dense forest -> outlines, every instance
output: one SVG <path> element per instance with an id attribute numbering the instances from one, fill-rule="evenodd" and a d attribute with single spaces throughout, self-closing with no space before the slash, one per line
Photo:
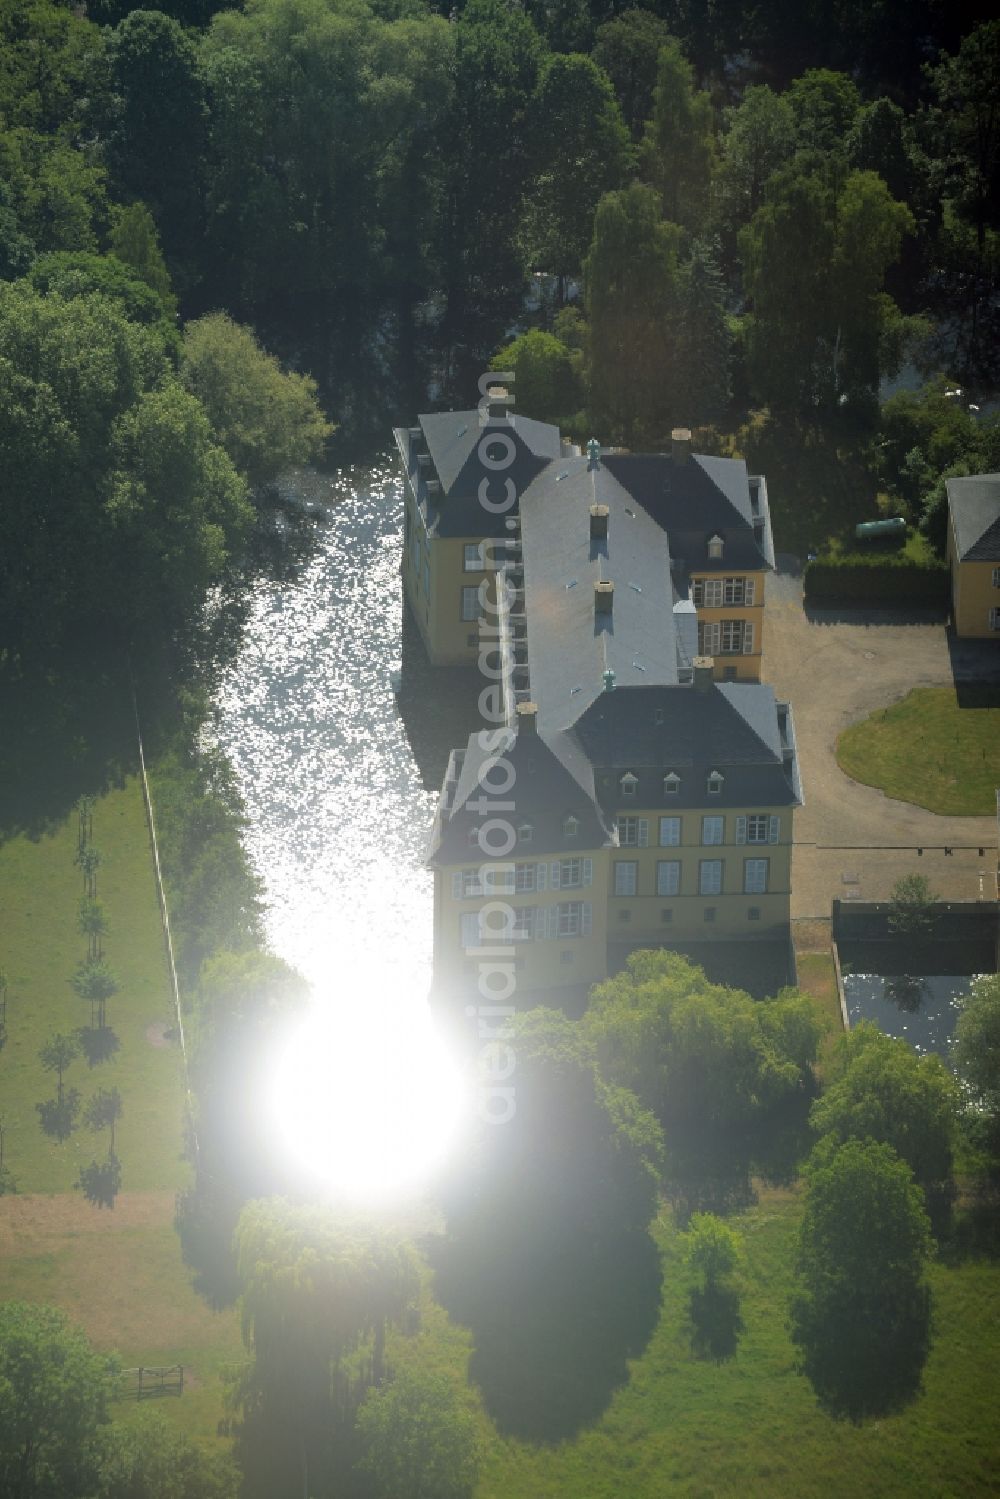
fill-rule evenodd
<path id="1" fill-rule="evenodd" d="M 106 3 L 87 12 L 47 0 L 2 0 L 0 7 L 0 475 L 0 649 L 19 656 L 57 647 L 68 620 L 131 638 L 148 626 L 188 631 L 211 584 L 238 581 L 274 514 L 273 480 L 283 464 L 320 458 L 335 424 L 334 454 L 370 453 L 392 418 L 432 403 L 467 403 L 487 362 L 516 370 L 520 409 L 633 446 L 659 444 L 677 421 L 707 429 L 755 406 L 812 423 L 847 416 L 874 431 L 880 378 L 905 361 L 987 390 L 995 374 L 1000 142 L 1000 24 L 939 3 L 741 7 L 664 2 L 652 9 L 476 0 L 444 15 L 420 0 L 254 0 L 237 11 L 179 3 L 167 13 Z M 988 461 L 978 433 L 903 404 L 890 445 L 899 460 L 883 480 L 919 516 L 943 467 Z"/>

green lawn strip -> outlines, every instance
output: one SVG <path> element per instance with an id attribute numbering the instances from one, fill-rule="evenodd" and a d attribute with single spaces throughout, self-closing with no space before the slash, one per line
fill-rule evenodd
<path id="1" fill-rule="evenodd" d="M 94 843 L 102 855 L 97 894 L 110 922 L 104 951 L 121 989 L 108 1003 L 108 1020 L 121 1045 L 112 1058 L 91 1068 L 82 1056 L 71 1064 L 64 1083 L 79 1090 L 84 1104 L 100 1088 L 118 1087 L 124 1103 L 117 1144 L 125 1190 L 177 1187 L 187 1181 L 188 1169 L 183 1159 L 183 1073 L 177 1040 L 152 1045 L 149 1027 L 173 1025 L 173 1009 L 140 786 L 134 779 L 100 799 L 94 809 Z M 74 864 L 78 823 L 75 812 L 56 832 L 33 841 L 21 835 L 0 847 L 0 965 L 8 974 L 7 1044 L 0 1054 L 0 1107 L 5 1123 L 5 1158 L 21 1192 L 62 1192 L 74 1186 L 80 1166 L 105 1153 L 106 1141 L 80 1126 L 63 1144 L 47 1137 L 40 1127 L 35 1104 L 55 1096 L 55 1078 L 41 1067 L 38 1050 L 55 1031 L 72 1032 L 89 1021 L 89 1007 L 74 994 L 69 981 L 85 952 L 86 940 L 77 929 L 78 908 L 83 889 L 80 871 Z"/>
<path id="2" fill-rule="evenodd" d="M 92 1208 L 77 1195 L 39 1199 L 39 1214 L 24 1223 L 12 1221 L 9 1198 L 0 1212 L 0 1277 L 4 1298 L 43 1302 L 58 1306 L 80 1325 L 97 1348 L 120 1353 L 124 1367 L 186 1365 L 184 1395 L 148 1401 L 193 1438 L 211 1445 L 219 1441 L 217 1429 L 225 1414 L 223 1374 L 245 1358 L 236 1309 L 213 1312 L 194 1291 L 173 1224 L 173 1202 L 170 1193 L 123 1195 L 112 1212 Z M 132 1421 L 138 1401 L 133 1398 L 114 1402 L 114 1420 Z"/>
<path id="3" fill-rule="evenodd" d="M 571 1441 L 548 1449 L 496 1437 L 488 1446 L 478 1499 L 660 1499 L 665 1495 L 724 1495 L 742 1493 L 799 1499 L 922 1493 L 987 1494 L 995 1491 L 990 1467 L 1000 1434 L 992 1380 L 1000 1350 L 1000 1266 L 973 1262 L 953 1269 L 935 1266 L 936 1340 L 926 1372 L 926 1393 L 902 1415 L 855 1426 L 826 1417 L 819 1409 L 809 1383 L 796 1372 L 786 1321 L 801 1200 L 796 1195 L 772 1194 L 733 1221 L 744 1235 L 747 1259 L 743 1314 L 747 1325 L 735 1359 L 717 1366 L 691 1354 L 676 1229 L 665 1218 L 655 1230 L 663 1252 L 664 1282 L 662 1316 L 646 1350 L 632 1365 L 631 1380 L 616 1393 L 603 1419 Z"/>
<path id="4" fill-rule="evenodd" d="M 843 1033 L 843 1024 L 832 953 L 828 951 L 816 953 L 801 953 L 796 955 L 796 965 L 799 989 L 813 1000 L 818 1015 L 826 1029 L 820 1044 L 819 1065 L 821 1072 L 825 1061 L 837 1040 Z"/>
<path id="5" fill-rule="evenodd" d="M 996 689 L 962 689 L 960 704 L 955 688 L 915 688 L 900 702 L 879 710 L 841 733 L 836 745 L 838 765 L 853 779 L 883 790 L 887 795 L 944 815 L 986 816 L 995 813 L 995 788 L 1000 782 L 1000 692 Z"/>

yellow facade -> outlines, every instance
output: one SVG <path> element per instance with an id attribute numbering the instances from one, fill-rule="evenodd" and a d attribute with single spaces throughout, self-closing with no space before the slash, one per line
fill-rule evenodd
<path id="1" fill-rule="evenodd" d="M 466 549 L 480 549 L 482 538 L 441 538 L 427 535 L 420 512 L 408 488 L 404 490 L 406 510 L 404 546 L 401 567 L 405 595 L 419 628 L 430 662 L 435 665 L 473 663 L 478 656 L 478 615 L 472 613 L 473 597 L 462 590 L 477 590 L 489 574 L 482 566 L 470 567 Z"/>
<path id="2" fill-rule="evenodd" d="M 484 958 L 476 942 L 474 916 L 486 908 L 485 925 L 497 928 L 507 919 L 498 913 L 496 903 L 533 914 L 519 918 L 525 933 L 484 940 L 481 948 L 513 965 L 519 988 L 539 990 L 599 982 L 608 976 L 608 942 L 647 944 L 772 937 L 788 928 L 794 810 L 783 808 L 716 809 L 708 807 L 667 812 L 662 808 L 630 811 L 618 820 L 619 844 L 541 860 L 519 850 L 501 864 L 486 864 L 492 886 L 486 898 L 480 892 L 480 866 L 471 855 L 467 864 L 435 870 L 435 947 L 438 975 L 445 985 L 473 983 Z M 591 866 L 579 872 L 579 883 L 553 885 L 553 867 L 574 862 Z M 584 923 L 564 908 L 576 905 L 590 907 Z M 544 889 L 539 890 L 538 866 L 545 866 Z"/>
<path id="3" fill-rule="evenodd" d="M 765 572 L 754 573 L 712 574 L 693 574 L 691 578 L 692 598 L 696 607 L 699 630 L 699 654 L 713 657 L 715 680 L 761 681 L 763 629 L 763 611 L 765 599 Z"/>
<path id="4" fill-rule="evenodd" d="M 948 558 L 952 577 L 952 606 L 954 626 L 957 635 L 964 637 L 993 638 L 1000 640 L 1000 563 L 993 561 L 959 561 L 952 522 L 949 528 Z"/>

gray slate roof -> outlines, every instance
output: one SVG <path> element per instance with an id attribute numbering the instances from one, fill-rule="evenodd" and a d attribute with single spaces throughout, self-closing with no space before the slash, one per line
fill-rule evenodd
<path id="1" fill-rule="evenodd" d="M 765 570 L 771 566 L 764 545 L 755 539 L 747 470 L 745 461 L 693 454 L 682 464 L 665 454 L 606 454 L 601 463 L 669 535 L 674 556 L 683 560 L 689 571 Z M 721 560 L 708 558 L 707 541 L 717 533 L 725 543 Z"/>
<path id="2" fill-rule="evenodd" d="M 516 502 L 510 511 L 493 514 L 479 501 L 480 485 L 485 478 L 489 484 L 488 494 L 499 503 L 505 493 L 505 480 L 512 480 L 518 499 L 538 475 L 561 454 L 559 428 L 519 415 L 485 426 L 481 425 L 479 411 L 475 410 L 422 415 L 418 419 L 432 464 L 444 492 L 438 501 L 427 501 L 426 516 L 429 532 L 441 536 L 504 536 L 506 514 L 516 513 Z M 501 471 L 491 470 L 480 457 L 480 442 L 486 432 L 495 437 L 501 459 L 509 450 L 504 439 L 509 437 L 516 449 L 512 463 Z"/>
<path id="3" fill-rule="evenodd" d="M 946 480 L 948 500 L 954 524 L 959 560 L 964 561 L 1000 561 L 1000 473 L 977 476 L 950 478 Z"/>

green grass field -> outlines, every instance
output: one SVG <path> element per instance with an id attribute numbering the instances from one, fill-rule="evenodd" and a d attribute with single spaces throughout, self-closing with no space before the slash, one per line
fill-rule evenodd
<path id="1" fill-rule="evenodd" d="M 986 1260 L 933 1269 L 936 1333 L 922 1395 L 905 1413 L 856 1426 L 831 1419 L 820 1410 L 808 1382 L 796 1370 L 785 1318 L 802 1200 L 796 1192 L 766 1192 L 757 1206 L 731 1220 L 743 1235 L 746 1253 L 743 1336 L 734 1359 L 720 1364 L 698 1360 L 691 1350 L 677 1232 L 666 1212 L 655 1226 L 664 1272 L 661 1318 L 649 1342 L 599 1422 L 575 1437 L 555 1446 L 533 1446 L 499 1434 L 483 1416 L 485 1460 L 475 1499 L 662 1499 L 666 1496 L 725 1496 L 745 1494 L 777 1499 L 853 1499 L 857 1496 L 984 1495 L 996 1493 L 995 1457 L 1000 1443 L 1000 1410 L 996 1398 L 996 1371 L 1000 1357 L 1000 1266 Z M 463 1376 L 469 1340 L 430 1305 L 419 1337 L 400 1341 L 394 1355 L 399 1364 L 411 1360 Z"/>
<path id="2" fill-rule="evenodd" d="M 838 765 L 853 779 L 878 788 L 890 796 L 944 815 L 993 815 L 996 808 L 996 788 L 1000 783 L 1000 692 L 996 689 L 962 689 L 961 702 L 955 688 L 918 688 L 900 702 L 880 710 L 842 732 L 836 744 Z"/>
<path id="3" fill-rule="evenodd" d="M 124 1190 L 175 1188 L 186 1182 L 189 1172 L 183 1157 L 183 1078 L 179 1045 L 161 1034 L 175 1024 L 140 786 L 132 780 L 96 802 L 93 841 L 102 854 L 97 893 L 110 922 L 104 950 L 121 988 L 108 1004 L 108 1021 L 120 1044 L 115 1056 L 91 1068 L 82 1056 L 69 1067 L 64 1083 L 79 1090 L 83 1103 L 99 1088 L 118 1087 L 124 1103 L 117 1141 Z M 55 1096 L 55 1078 L 40 1065 L 38 1050 L 55 1031 L 72 1032 L 89 1021 L 89 1007 L 75 995 L 68 982 L 85 953 L 86 941 L 76 926 L 83 879 L 74 862 L 78 822 L 74 813 L 60 828 L 35 840 L 20 835 L 0 846 L 0 965 L 8 974 L 7 1043 L 0 1053 L 0 1107 L 5 1127 L 5 1162 L 22 1192 L 63 1192 L 73 1188 L 80 1166 L 105 1153 L 105 1141 L 79 1125 L 63 1144 L 43 1134 L 35 1104 Z"/>

